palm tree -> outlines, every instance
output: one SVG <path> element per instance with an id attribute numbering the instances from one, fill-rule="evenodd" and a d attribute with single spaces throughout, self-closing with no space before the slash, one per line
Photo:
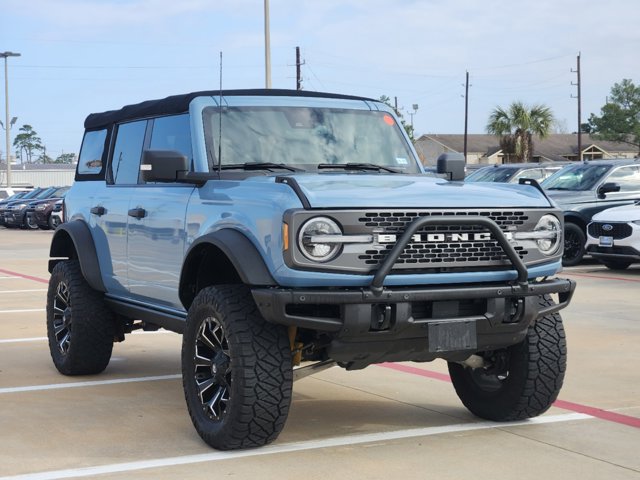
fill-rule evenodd
<path id="1" fill-rule="evenodd" d="M 491 114 L 486 129 L 488 133 L 501 137 L 500 146 L 507 159 L 508 164 L 512 159 L 516 162 L 527 162 L 531 160 L 533 149 L 533 134 L 543 139 L 549 134 L 554 122 L 554 118 L 550 108 L 543 105 L 534 105 L 530 108 L 521 102 L 513 102 L 507 110 L 497 106 Z"/>

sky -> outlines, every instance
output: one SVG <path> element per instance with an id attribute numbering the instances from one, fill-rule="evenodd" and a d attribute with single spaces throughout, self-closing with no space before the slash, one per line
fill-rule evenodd
<path id="1" fill-rule="evenodd" d="M 518 101 L 549 106 L 557 119 L 559 134 L 577 131 L 576 68 L 577 54 L 581 54 L 582 122 L 592 113 L 599 114 L 613 85 L 626 77 L 640 84 L 640 6 L 636 0 L 609 0 L 603 3 L 572 0 L 324 0 L 318 1 L 270 0 L 271 87 L 295 89 L 295 46 L 301 48 L 303 89 L 395 99 L 408 124 L 412 116 L 416 137 L 425 133 L 460 134 L 464 132 L 465 72 L 469 71 L 469 133 L 483 133 L 492 109 Z M 21 57 L 8 59 L 10 115 L 19 117 L 11 137 L 26 123 L 35 129 L 53 159 L 62 153 L 77 153 L 82 138 L 84 118 L 90 113 L 120 108 L 124 105 L 197 90 L 218 89 L 220 82 L 220 51 L 222 55 L 222 88 L 265 88 L 264 0 L 0 0 L 0 51 L 20 52 Z M 2 87 L 0 110 L 3 123 L 5 95 Z M 5 151 L 3 131 L 0 151 Z"/>

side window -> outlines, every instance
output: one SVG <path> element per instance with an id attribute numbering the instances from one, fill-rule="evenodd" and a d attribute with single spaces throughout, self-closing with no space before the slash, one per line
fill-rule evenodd
<path id="1" fill-rule="evenodd" d="M 537 180 L 543 178 L 542 170 L 537 168 L 533 168 L 531 169 L 527 169 L 520 172 L 516 175 L 515 175 L 513 180 L 517 182 L 520 178 L 534 179 Z"/>
<path id="2" fill-rule="evenodd" d="M 190 160 L 192 159 L 192 153 L 189 114 L 184 114 L 172 116 L 162 117 L 154 119 L 149 149 L 154 150 L 172 150 L 180 152 Z"/>
<path id="3" fill-rule="evenodd" d="M 81 175 L 93 175 L 98 174 L 102 171 L 103 161 L 103 156 L 107 134 L 107 129 L 92 131 L 86 132 L 84 136 L 79 157 L 77 173 Z"/>
<path id="4" fill-rule="evenodd" d="M 111 177 L 115 185 L 129 185 L 138 183 L 139 171 L 142 149 L 144 143 L 147 121 L 137 121 L 118 125 L 116 140 L 111 163 Z"/>
<path id="5" fill-rule="evenodd" d="M 607 182 L 614 182 L 620 185 L 620 192 L 629 192 L 640 191 L 640 171 L 637 166 L 629 166 L 621 167 L 613 171 L 606 181 Z"/>

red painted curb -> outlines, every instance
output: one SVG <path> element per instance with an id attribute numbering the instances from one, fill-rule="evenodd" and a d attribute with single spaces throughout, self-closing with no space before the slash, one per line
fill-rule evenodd
<path id="1" fill-rule="evenodd" d="M 629 278 L 601 275 L 585 274 L 563 271 L 560 276 L 575 276 L 580 277 L 600 279 L 609 280 L 614 280 L 628 282 L 640 283 L 640 279 Z"/>
<path id="2" fill-rule="evenodd" d="M 44 279 L 37 277 L 23 274 L 3 269 L 0 269 L 0 273 L 3 273 L 8 275 L 15 276 L 34 281 L 42 283 L 49 283 L 48 279 Z"/>
<path id="3" fill-rule="evenodd" d="M 578 413 L 582 413 L 596 418 L 637 428 L 640 428 L 640 418 L 620 414 L 584 405 L 562 400 L 557 400 L 552 406 Z M 384 363 L 377 365 L 379 366 L 402 372 L 447 382 L 451 381 L 449 375 L 419 368 L 392 363 Z"/>

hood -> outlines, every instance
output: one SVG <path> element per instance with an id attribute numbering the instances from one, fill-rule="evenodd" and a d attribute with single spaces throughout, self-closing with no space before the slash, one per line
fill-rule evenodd
<path id="1" fill-rule="evenodd" d="M 549 207 L 550 203 L 536 188 L 522 185 L 498 184 L 478 184 L 448 181 L 423 175 L 405 175 L 324 173 L 292 175 L 313 208 L 441 208 L 526 207 Z"/>
<path id="2" fill-rule="evenodd" d="M 640 221 L 640 202 L 630 205 L 626 205 L 607 209 L 594 215 L 592 221 L 626 222 L 635 222 Z"/>

